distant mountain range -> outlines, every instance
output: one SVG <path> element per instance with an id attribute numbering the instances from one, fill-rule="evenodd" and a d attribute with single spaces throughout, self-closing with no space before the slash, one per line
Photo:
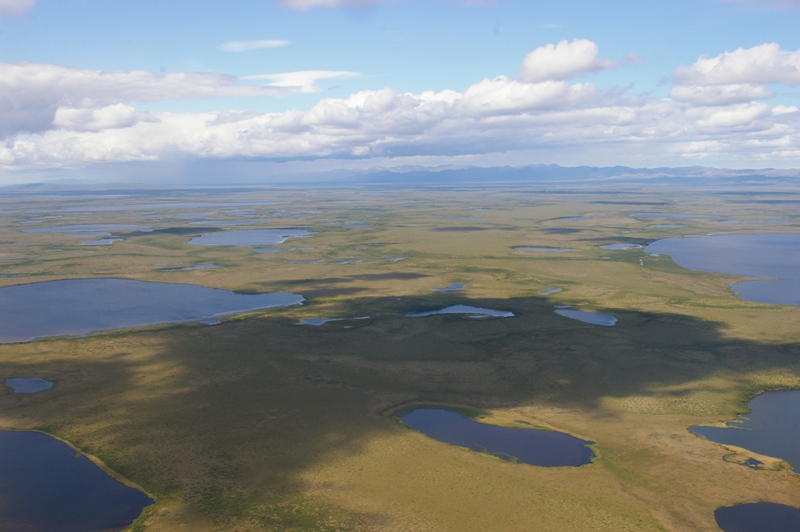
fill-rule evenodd
<path id="1" fill-rule="evenodd" d="M 737 170 L 695 166 L 674 168 L 634 168 L 622 166 L 606 167 L 565 167 L 551 164 L 520 167 L 438 167 L 434 168 L 418 167 L 381 168 L 357 171 L 337 171 L 315 175 L 322 181 L 332 181 L 368 183 L 405 184 L 466 184 L 533 183 L 564 184 L 593 182 L 599 184 L 606 182 L 632 182 L 678 184 L 762 184 L 773 183 L 800 184 L 800 169 L 755 169 Z M 303 180 L 313 180 L 313 174 L 305 174 Z"/>
<path id="2" fill-rule="evenodd" d="M 725 169 L 699 166 L 670 168 L 595 167 L 586 166 L 566 167 L 552 164 L 517 167 L 504 166 L 499 167 L 447 166 L 434 167 L 408 166 L 359 170 L 337 170 L 313 173 L 277 174 L 258 170 L 258 162 L 252 161 L 244 165 L 226 167 L 225 162 L 210 161 L 203 172 L 201 166 L 169 171 L 165 168 L 151 174 L 151 179 L 141 179 L 146 172 L 132 174 L 118 173 L 109 168 L 104 174 L 118 177 L 108 182 L 86 178 L 79 180 L 63 179 L 20 185 L 0 187 L 0 193 L 43 193 L 47 191 L 84 190 L 155 189 L 191 187 L 207 188 L 252 186 L 282 184 L 317 184 L 321 185 L 352 184 L 380 184 L 396 186 L 494 185 L 507 184 L 579 185 L 650 184 L 702 186 L 769 185 L 797 186 L 800 182 L 800 169 Z"/>

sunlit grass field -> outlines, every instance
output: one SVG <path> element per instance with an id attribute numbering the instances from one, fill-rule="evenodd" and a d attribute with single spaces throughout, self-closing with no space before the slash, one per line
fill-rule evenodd
<path id="1" fill-rule="evenodd" d="M 309 188 L 278 187 L 220 193 L 192 190 L 152 193 L 146 197 L 87 194 L 0 197 L 0 286 L 60 279 L 110 277 L 201 285 L 247 293 L 290 291 L 307 297 L 305 305 L 233 316 L 216 325 L 169 325 L 0 346 L 0 378 L 39 376 L 57 383 L 50 391 L 27 396 L 0 391 L 0 427 L 43 431 L 66 440 L 157 499 L 134 524 L 134 530 L 717 530 L 712 512 L 720 506 L 763 500 L 787 504 L 800 502 L 800 477 L 778 464 L 762 471 L 739 465 L 743 454 L 691 434 L 688 426 L 732 419 L 759 390 L 800 387 L 800 308 L 740 301 L 728 286 L 740 277 L 682 270 L 667 256 L 649 256 L 640 249 L 609 251 L 601 247 L 613 243 L 646 244 L 660 238 L 721 232 L 799 232 L 800 218 L 796 205 L 752 203 L 744 196 L 661 187 L 577 188 L 535 187 Z M 597 460 L 579 468 L 545 468 L 510 463 L 435 441 L 402 425 L 389 412 L 409 402 L 456 405 L 486 413 L 490 422 L 524 421 L 596 441 Z M 315 231 L 313 237 L 285 241 L 282 253 L 257 253 L 250 247 L 187 245 L 188 239 L 214 228 L 213 220 L 253 223 L 225 230 L 292 227 Z M 155 232 L 115 231 L 123 240 L 108 246 L 86 246 L 69 234 L 21 232 L 33 227 L 110 223 L 139 224 Z M 406 314 L 460 304 L 515 312 L 514 318 L 475 320 L 456 315 L 407 318 Z M 556 303 L 613 314 L 619 321 L 615 327 L 594 326 L 555 315 Z M 157 202 L 232 202 L 230 207 L 152 207 Z M 709 214 L 706 218 L 636 218 L 631 213 Z M 525 252 L 515 246 L 570 248 L 569 253 Z M 318 326 L 297 326 L 303 318 L 344 318 Z M 453 283 L 467 284 L 461 292 L 432 291 Z M 164 271 L 212 263 L 216 270 Z"/>

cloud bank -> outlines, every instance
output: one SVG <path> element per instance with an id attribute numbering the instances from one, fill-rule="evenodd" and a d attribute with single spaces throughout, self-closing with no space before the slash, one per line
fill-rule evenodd
<path id="1" fill-rule="evenodd" d="M 309 71 L 251 76 L 249 81 L 267 81 L 265 85 L 243 85 L 235 78 L 216 73 L 155 74 L 143 72 L 107 73 L 36 64 L 0 64 L 0 94 L 12 94 L 0 104 L 15 121 L 3 122 L 7 141 L 0 149 L 0 164 L 9 167 L 58 167 L 100 161 L 146 161 L 179 158 L 257 158 L 275 160 L 342 159 L 452 157 L 535 152 L 546 154 L 615 153 L 626 158 L 653 156 L 653 164 L 664 164 L 664 157 L 751 162 L 763 158 L 792 161 L 800 155 L 800 107 L 766 103 L 772 95 L 765 83 L 797 84 L 796 69 L 799 52 L 787 51 L 771 43 L 698 59 L 693 65 L 676 69 L 669 99 L 631 93 L 626 89 L 605 90 L 590 82 L 574 82 L 573 77 L 616 66 L 614 61 L 601 58 L 595 42 L 574 39 L 537 48 L 523 58 L 516 78 L 503 75 L 479 80 L 463 90 L 399 92 L 389 88 L 359 91 L 345 98 L 324 98 L 308 109 L 269 113 L 238 111 L 195 113 L 143 113 L 136 110 L 134 102 L 275 94 L 316 91 L 319 80 L 349 78 L 358 73 L 343 71 Z"/>

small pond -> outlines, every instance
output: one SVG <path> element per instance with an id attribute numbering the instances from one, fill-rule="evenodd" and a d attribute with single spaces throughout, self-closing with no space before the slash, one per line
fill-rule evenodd
<path id="1" fill-rule="evenodd" d="M 433 315 L 448 314 L 463 314 L 471 318 L 500 317 L 498 318 L 515 317 L 514 313 L 509 311 L 495 310 L 464 305 L 454 305 L 442 309 L 409 314 L 406 317 L 424 317 Z"/>
<path id="2" fill-rule="evenodd" d="M 492 455 L 503 460 L 548 467 L 571 466 L 579 466 L 591 463 L 594 454 L 590 447 L 593 442 L 585 441 L 561 432 L 529 428 L 503 427 L 476 422 L 456 410 L 430 407 L 424 407 L 400 411 L 394 414 L 412 428 L 430 437 L 443 442 Z"/>
<path id="3" fill-rule="evenodd" d="M 549 289 L 542 290 L 541 289 L 540 294 L 545 295 L 549 295 L 561 292 L 563 290 L 560 288 L 551 288 Z"/>
<path id="4" fill-rule="evenodd" d="M 466 286 L 466 284 L 454 283 L 444 287 L 434 288 L 431 290 L 438 291 L 458 291 L 463 290 Z"/>
<path id="5" fill-rule="evenodd" d="M 715 511 L 715 517 L 717 524 L 723 532 L 796 532 L 800 530 L 800 509 L 789 506 L 774 503 L 760 502 L 720 508 Z"/>
<path id="6" fill-rule="evenodd" d="M 568 309 L 557 309 L 554 313 L 572 319 L 591 324 L 605 326 L 614 326 L 618 320 L 613 315 L 602 313 Z"/>
<path id="7" fill-rule="evenodd" d="M 512 248 L 518 251 L 540 252 L 563 253 L 573 252 L 575 250 L 567 248 L 545 247 L 519 246 Z"/>
<path id="8" fill-rule="evenodd" d="M 739 421 L 727 423 L 728 428 L 719 427 L 697 426 L 690 427 L 691 431 L 718 443 L 732 445 L 744 448 L 759 454 L 782 459 L 790 463 L 796 471 L 800 471 L 800 389 L 759 394 L 748 403 L 751 412 L 740 416 Z"/>
<path id="9" fill-rule="evenodd" d="M 739 297 L 749 301 L 789 305 L 800 305 L 800 234 L 785 233 L 781 234 L 741 234 L 719 235 L 685 238 L 671 238 L 659 240 L 644 248 L 647 253 L 668 255 L 680 266 L 686 269 L 746 276 L 778 279 L 771 280 L 746 281 L 734 284 L 733 288 Z"/>
<path id="10" fill-rule="evenodd" d="M 85 456 L 76 456 L 76 451 L 66 444 L 43 433 L 0 430 L 0 504 L 0 529 L 7 530 L 81 532 L 89 530 L 116 530 L 129 526 L 153 500 L 140 491 L 125 485 L 106 473 Z"/>
<path id="11" fill-rule="evenodd" d="M 324 323 L 339 321 L 343 321 L 343 318 L 305 318 L 295 324 L 299 325 L 303 325 L 320 326 L 326 324 Z"/>
<path id="12" fill-rule="evenodd" d="M 100 331 L 166 323 L 190 322 L 232 314 L 275 307 L 301 304 L 305 299 L 300 295 L 288 293 L 271 293 L 250 295 L 193 285 L 147 282 L 122 279 L 76 279 L 16 285 L 0 288 L 0 343 L 23 342 L 42 337 L 61 335 L 77 336 Z"/>
<path id="13" fill-rule="evenodd" d="M 254 230 L 228 231 L 216 233 L 209 233 L 190 239 L 188 243 L 193 245 L 212 246 L 249 246 L 272 245 L 281 244 L 292 238 L 304 238 L 312 235 L 313 233 L 306 230 L 298 229 L 256 229 Z"/>
<path id="14" fill-rule="evenodd" d="M 82 245 L 87 246 L 101 246 L 110 245 L 116 242 L 123 240 L 119 238 L 103 238 L 105 239 L 92 240 L 82 241 Z"/>
<path id="15" fill-rule="evenodd" d="M 4 380 L 12 389 L 14 393 L 38 393 L 52 388 L 54 383 L 42 378 L 35 377 L 31 378 L 11 378 Z"/>

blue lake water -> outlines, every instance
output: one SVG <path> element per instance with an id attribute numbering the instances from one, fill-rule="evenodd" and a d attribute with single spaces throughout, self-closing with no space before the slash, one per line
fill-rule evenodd
<path id="1" fill-rule="evenodd" d="M 463 314 L 473 318 L 496 317 L 504 318 L 515 316 L 513 312 L 507 311 L 495 310 L 464 305 L 454 305 L 441 309 L 417 313 L 407 314 L 407 317 L 423 317 L 444 314 Z"/>
<path id="2" fill-rule="evenodd" d="M 106 473 L 84 456 L 76 456 L 76 451 L 66 444 L 42 433 L 0 430 L 0 530 L 79 532 L 120 529 L 129 526 L 153 500 L 140 491 L 126 486 Z"/>
<path id="3" fill-rule="evenodd" d="M 758 395 L 747 404 L 752 412 L 740 416 L 740 421 L 728 423 L 729 428 L 700 426 L 691 426 L 690 430 L 715 442 L 738 446 L 763 455 L 779 458 L 791 463 L 796 471 L 800 471 L 800 390 L 790 390 L 786 391 L 769 392 Z"/>
<path id="4" fill-rule="evenodd" d="M 337 321 L 343 321 L 343 318 L 305 318 L 295 324 L 299 325 L 303 325 L 320 326 L 325 324 L 325 323 Z"/>
<path id="5" fill-rule="evenodd" d="M 595 325 L 608 326 L 613 326 L 617 323 L 617 319 L 612 315 L 603 313 L 566 309 L 558 309 L 554 313 L 572 319 Z"/>
<path id="6" fill-rule="evenodd" d="M 540 294 L 545 295 L 549 295 L 561 292 L 563 290 L 560 288 L 551 288 L 549 289 L 542 290 L 541 289 Z"/>
<path id="7" fill-rule="evenodd" d="M 214 246 L 228 245 L 229 246 L 248 246 L 275 245 L 283 243 L 292 238 L 301 238 L 310 236 L 314 233 L 300 229 L 257 229 L 255 230 L 227 231 L 223 232 L 204 234 L 198 237 L 192 238 L 188 243 L 193 245 Z"/>
<path id="8" fill-rule="evenodd" d="M 800 306 L 800 234 L 786 233 L 782 234 L 739 234 L 663 239 L 652 243 L 645 248 L 646 253 L 668 255 L 680 266 L 687 269 L 755 277 L 772 278 L 778 280 L 746 281 L 735 284 L 733 288 L 739 297 L 749 301 Z"/>
<path id="9" fill-rule="evenodd" d="M 724 532 L 795 532 L 800 531 L 800 509 L 789 506 L 774 503 L 760 502 L 720 508 L 715 511 L 715 518 L 720 529 Z"/>
<path id="10" fill-rule="evenodd" d="M 483 452 L 505 460 L 547 467 L 570 466 L 579 466 L 591 463 L 594 453 L 589 447 L 593 442 L 585 441 L 564 433 L 548 430 L 494 426 L 474 421 L 454 410 L 440 408 L 424 407 L 397 412 L 395 415 L 412 428 L 437 440 L 479 452 Z"/>
<path id="11" fill-rule="evenodd" d="M 4 380 L 12 389 L 14 393 L 38 393 L 52 388 L 53 382 L 37 377 L 31 378 L 11 378 Z"/>
<path id="12" fill-rule="evenodd" d="M 301 295 L 287 293 L 271 293 L 251 295 L 193 285 L 146 282 L 123 279 L 76 279 L 18 285 L 0 288 L 0 343 L 23 342 L 42 337 L 61 335 L 73 336 L 108 330 L 159 324 L 195 321 L 242 312 L 299 304 L 305 300 Z"/>
<path id="13" fill-rule="evenodd" d="M 444 287 L 434 288 L 431 290 L 438 291 L 458 291 L 463 290 L 466 286 L 466 284 L 454 283 Z"/>

